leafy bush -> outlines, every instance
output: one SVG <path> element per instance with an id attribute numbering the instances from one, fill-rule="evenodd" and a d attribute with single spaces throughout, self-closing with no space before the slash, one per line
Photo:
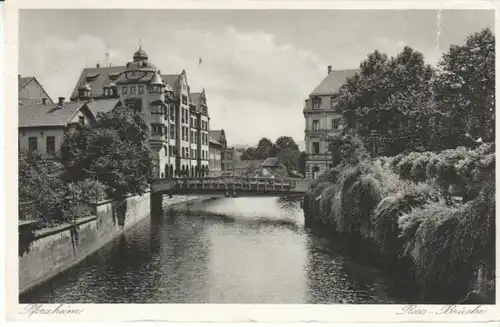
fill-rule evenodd
<path id="1" fill-rule="evenodd" d="M 54 162 L 44 160 L 40 154 L 32 152 L 28 153 L 24 152 L 20 152 L 18 157 L 19 173 L 18 177 L 19 185 L 19 202 L 33 202 L 35 210 L 35 218 L 42 219 L 48 223 L 60 221 L 64 221 L 65 200 L 66 190 L 65 185 L 57 176 L 58 170 L 57 166 Z"/>
<path id="2" fill-rule="evenodd" d="M 374 232 L 374 239 L 379 245 L 382 252 L 388 254 L 392 254 L 399 257 L 402 253 L 402 241 L 399 236 L 398 220 L 401 215 L 408 213 L 414 208 L 422 207 L 428 203 L 439 200 L 437 191 L 427 184 L 422 183 L 418 185 L 412 184 L 408 184 L 396 194 L 392 194 L 384 198 L 377 206 L 372 217 L 372 221 Z"/>
<path id="3" fill-rule="evenodd" d="M 444 285 L 454 288 L 470 288 L 479 269 L 483 266 L 490 271 L 494 271 L 495 228 L 495 196 L 494 179 L 485 185 L 477 198 L 458 207 L 453 208 L 437 202 L 413 210 L 409 213 L 402 215 L 399 220 L 399 224 L 405 244 L 405 252 L 413 258 L 418 280 L 424 288 L 431 289 L 437 285 Z"/>

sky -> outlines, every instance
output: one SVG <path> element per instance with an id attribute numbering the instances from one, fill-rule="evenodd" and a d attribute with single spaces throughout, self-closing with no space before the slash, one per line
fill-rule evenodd
<path id="1" fill-rule="evenodd" d="M 274 141 L 280 136 L 291 136 L 302 148 L 305 123 L 303 112 L 304 100 L 326 75 L 328 64 L 335 69 L 357 68 L 366 55 L 376 49 L 394 56 L 407 45 L 423 53 L 427 62 L 434 65 L 451 44 L 462 44 L 467 36 L 486 27 L 494 29 L 494 11 L 476 10 L 453 10 L 438 12 L 434 10 L 170 10 L 99 10 L 93 9 L 59 10 L 21 10 L 19 18 L 19 73 L 23 76 L 35 76 L 54 100 L 61 96 L 69 97 L 83 68 L 107 65 L 126 65 L 140 45 L 148 53 L 150 61 L 164 74 L 178 74 L 185 68 L 192 92 L 206 91 L 212 129 L 225 129 L 229 144 L 256 144 L 260 138 L 266 137 Z"/>

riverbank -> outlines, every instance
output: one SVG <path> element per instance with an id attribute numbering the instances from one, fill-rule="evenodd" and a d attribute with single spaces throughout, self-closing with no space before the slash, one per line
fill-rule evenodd
<path id="1" fill-rule="evenodd" d="M 23 294 L 54 277 L 80 262 L 122 234 L 140 221 L 150 216 L 150 200 L 151 195 L 149 192 L 142 195 L 131 196 L 119 202 L 113 201 L 103 201 L 98 203 L 95 209 L 96 214 L 77 219 L 72 223 L 65 223 L 55 227 L 38 230 L 34 230 L 22 224 L 19 229 L 19 293 Z M 205 197 L 193 196 L 176 196 L 172 198 L 164 197 L 162 206 L 166 209 L 188 203 L 205 200 Z"/>
<path id="2" fill-rule="evenodd" d="M 407 281 L 407 287 L 414 288 L 419 293 L 415 303 L 494 303 L 495 239 L 495 199 L 494 166 L 490 164 L 479 181 L 475 179 L 477 190 L 469 201 L 460 203 L 450 201 L 447 184 L 443 189 L 443 178 L 436 176 L 432 178 L 420 172 L 428 170 L 440 172 L 456 181 L 461 176 L 451 173 L 456 168 L 463 168 L 465 162 L 476 162 L 470 158 L 476 155 L 481 159 L 485 154 L 471 153 L 458 149 L 459 154 L 450 151 L 442 156 L 444 163 L 429 154 L 427 162 L 413 153 L 406 157 L 364 160 L 355 164 L 339 166 L 316 180 L 304 198 L 303 208 L 307 227 L 327 233 L 333 238 L 341 239 L 351 253 L 371 262 Z M 410 172 L 409 177 L 416 176 L 420 179 L 417 183 L 413 178 L 403 178 L 406 170 Z M 461 169 L 460 174 L 471 175 L 472 170 L 465 172 Z"/>

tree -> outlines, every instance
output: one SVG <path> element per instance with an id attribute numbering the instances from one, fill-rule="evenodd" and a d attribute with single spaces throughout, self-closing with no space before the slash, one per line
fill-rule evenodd
<path id="1" fill-rule="evenodd" d="M 64 214 L 64 203 L 66 195 L 66 190 L 63 181 L 57 177 L 58 169 L 56 164 L 52 161 L 44 160 L 41 155 L 35 152 L 23 152 L 19 152 L 18 163 L 18 178 L 19 186 L 18 190 L 19 194 L 20 209 L 22 210 L 23 202 L 31 202 L 35 204 L 35 218 L 41 218 L 45 220 L 63 220 Z"/>
<path id="2" fill-rule="evenodd" d="M 274 157 L 277 153 L 276 149 L 274 145 L 270 140 L 266 138 L 262 138 L 258 143 L 255 153 L 255 159 L 258 159 L 263 160 L 269 157 Z"/>
<path id="3" fill-rule="evenodd" d="M 474 138 L 481 138 L 486 141 L 494 141 L 495 81 L 495 38 L 490 29 L 484 29 L 469 36 L 463 45 L 452 45 L 439 62 L 440 73 L 436 80 L 435 87 L 439 108 L 445 115 L 445 124 L 448 128 L 447 147 L 459 145 L 464 138 L 465 130 Z"/>
<path id="4" fill-rule="evenodd" d="M 108 194 L 114 198 L 119 199 L 129 193 L 143 193 L 147 188 L 152 174 L 153 164 L 148 142 L 149 129 L 146 123 L 139 114 L 134 114 L 124 108 L 116 108 L 107 113 L 98 114 L 97 125 L 95 129 L 80 129 L 66 137 L 62 146 L 61 155 L 64 166 L 71 172 L 70 176 L 77 180 L 92 178 L 101 182 L 106 186 Z"/>
<path id="5" fill-rule="evenodd" d="M 433 69 L 424 62 L 423 55 L 406 46 L 396 57 L 389 58 L 386 54 L 375 51 L 369 55 L 360 65 L 360 73 L 356 74 L 348 79 L 345 85 L 341 88 L 337 105 L 341 109 L 347 129 L 353 129 L 367 143 L 374 130 L 385 146 L 386 155 L 396 154 L 403 149 L 415 146 L 415 137 L 425 132 L 423 123 L 430 113 L 432 94 L 431 84 L 434 73 Z M 416 123 L 411 121 L 416 117 L 420 120 Z M 426 135 L 423 139 L 430 139 Z"/>
<path id="6" fill-rule="evenodd" d="M 288 136 L 282 136 L 278 138 L 275 143 L 275 146 L 281 150 L 287 149 L 288 150 L 299 150 L 299 148 L 298 146 L 292 138 Z"/>
<path id="7" fill-rule="evenodd" d="M 254 160 L 255 156 L 255 151 L 257 150 L 253 147 L 249 147 L 241 154 L 240 159 L 243 160 Z"/>

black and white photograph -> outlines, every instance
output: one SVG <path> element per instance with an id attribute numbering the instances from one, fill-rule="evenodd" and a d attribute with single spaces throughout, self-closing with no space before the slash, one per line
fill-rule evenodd
<path id="1" fill-rule="evenodd" d="M 17 69 L 17 151 L 18 277 L 17 301 L 22 312 L 33 317 L 57 304 L 62 314 L 88 304 L 248 304 L 373 305 L 396 304 L 401 315 L 418 315 L 419 305 L 428 305 L 444 315 L 462 315 L 462 319 L 477 319 L 496 303 L 495 160 L 495 9 L 319 9 L 275 9 L 262 7 L 251 9 L 181 8 L 105 9 L 39 8 L 18 10 Z"/>

